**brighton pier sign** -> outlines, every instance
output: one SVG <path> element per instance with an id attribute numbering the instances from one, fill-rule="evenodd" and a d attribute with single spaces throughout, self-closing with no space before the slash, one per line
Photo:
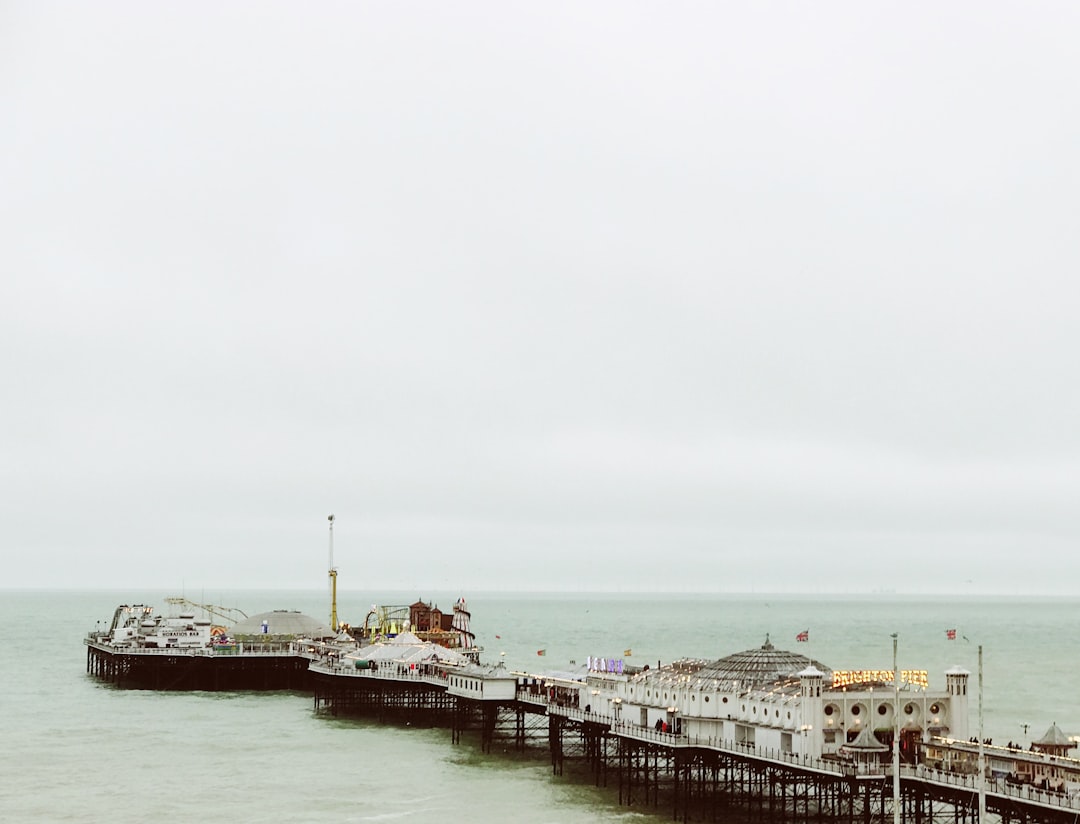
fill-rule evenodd
<path id="1" fill-rule="evenodd" d="M 893 684 L 894 672 L 890 670 L 838 670 L 833 672 L 833 678 L 832 687 L 837 688 L 848 687 L 866 684 L 877 683 Z M 924 687 L 928 687 L 928 670 L 900 670 L 900 683 Z"/>

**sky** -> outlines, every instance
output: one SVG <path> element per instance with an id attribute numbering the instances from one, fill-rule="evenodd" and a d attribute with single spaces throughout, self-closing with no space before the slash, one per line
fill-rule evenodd
<path id="1" fill-rule="evenodd" d="M 0 588 L 215 589 L 326 587 L 332 512 L 339 591 L 639 591 L 1080 595 L 1080 423 L 1078 237 L 1080 166 L 1080 7 L 1073 3 L 359 2 L 7 2 L 0 10 Z"/>

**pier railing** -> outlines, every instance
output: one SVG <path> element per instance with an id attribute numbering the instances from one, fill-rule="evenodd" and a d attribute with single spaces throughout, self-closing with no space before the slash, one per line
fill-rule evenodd
<path id="1" fill-rule="evenodd" d="M 194 657 L 249 656 L 290 656 L 295 654 L 289 642 L 260 644 L 252 643 L 240 643 L 223 648 L 219 646 L 215 647 L 192 646 L 160 647 L 118 647 L 107 643 L 91 633 L 84 640 L 85 644 L 101 651 L 114 654 L 145 656 L 189 656 Z"/>
<path id="2" fill-rule="evenodd" d="M 423 683 L 445 688 L 447 684 L 447 678 L 445 674 L 438 672 L 427 672 L 417 669 L 389 669 L 385 668 L 357 669 L 351 660 L 342 661 L 322 660 L 311 661 L 309 667 L 310 671 L 336 676 L 387 681 Z"/>
<path id="3" fill-rule="evenodd" d="M 1080 811 L 1080 794 L 1041 789 L 1028 784 L 1011 783 L 997 777 L 987 777 L 985 784 L 986 796 L 995 796 L 1017 800 L 1052 808 L 1059 808 Z M 965 789 L 977 792 L 979 788 L 979 777 L 974 774 L 961 774 L 918 766 L 906 768 L 901 774 L 924 782 Z"/>

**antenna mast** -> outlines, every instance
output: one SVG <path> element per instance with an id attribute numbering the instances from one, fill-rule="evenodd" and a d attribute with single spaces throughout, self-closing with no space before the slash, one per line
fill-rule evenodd
<path id="1" fill-rule="evenodd" d="M 328 517 L 329 525 L 329 575 L 331 586 L 331 612 L 330 616 L 331 626 L 334 632 L 337 632 L 339 627 L 337 618 L 336 595 L 336 587 L 337 571 L 334 565 L 333 554 L 333 528 L 335 516 L 331 513 Z"/>

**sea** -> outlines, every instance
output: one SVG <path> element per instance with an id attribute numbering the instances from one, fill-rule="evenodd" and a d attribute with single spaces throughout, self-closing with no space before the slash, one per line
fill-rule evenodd
<path id="1" fill-rule="evenodd" d="M 301 692 L 240 693 L 130 691 L 102 683 L 86 673 L 85 634 L 110 620 L 117 604 L 145 603 L 164 613 L 169 595 L 240 609 L 250 615 L 275 609 L 297 610 L 329 623 L 329 596 L 323 591 L 238 591 L 227 593 L 64 591 L 2 591 L 0 605 L 3 633 L 0 683 L 0 822 L 486 822 L 545 823 L 669 821 L 671 809 L 620 807 L 615 787 L 599 787 L 570 770 L 557 777 L 543 748 L 521 754 L 499 744 L 484 754 L 477 736 L 453 744 L 450 729 L 316 714 L 311 696 Z M 944 688 L 944 671 L 957 665 L 970 671 L 973 691 L 982 672 L 981 699 L 971 700 L 971 730 L 977 730 L 980 700 L 983 735 L 997 743 L 1032 741 L 1055 723 L 1068 734 L 1080 733 L 1080 696 L 1076 690 L 1078 598 L 967 596 L 706 594 L 391 592 L 338 592 L 338 619 L 360 625 L 372 605 L 405 605 L 421 599 L 449 611 L 457 597 L 466 597 L 483 662 L 535 674 L 567 669 L 594 656 L 653 666 L 686 657 L 710 660 L 770 643 L 840 669 L 893 669 L 894 635 L 899 669 L 927 670 L 931 689 Z"/>

